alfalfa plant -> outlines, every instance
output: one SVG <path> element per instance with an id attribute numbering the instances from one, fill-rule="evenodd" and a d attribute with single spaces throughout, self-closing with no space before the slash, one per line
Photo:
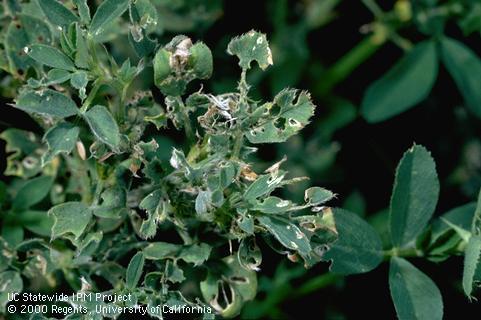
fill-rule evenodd
<path id="1" fill-rule="evenodd" d="M 161 46 L 147 34 L 148 28 L 154 23 L 150 1 L 107 0 L 101 3 L 92 16 L 85 1 L 72 1 L 65 5 L 55 0 L 40 0 L 27 3 L 8 1 L 4 7 L 3 67 L 16 91 L 13 106 L 30 114 L 45 131 L 43 136 L 13 128 L 4 131 L 1 136 L 7 142 L 8 160 L 6 174 L 18 177 L 8 189 L 3 206 L 0 277 L 4 293 L 46 288 L 55 289 L 66 283 L 73 292 L 131 293 L 133 299 L 119 305 L 209 305 L 211 310 L 203 315 L 230 317 L 238 314 L 244 302 L 255 298 L 262 255 L 256 242 L 264 241 L 294 261 L 300 260 L 308 267 L 317 263 L 337 234 L 331 209 L 322 206 L 335 195 L 320 187 L 307 188 L 303 204 L 275 196 L 276 189 L 305 179 L 288 176 L 280 161 L 263 172 L 255 172 L 249 158 L 259 144 L 283 142 L 308 124 L 315 107 L 306 91 L 284 89 L 270 102 L 261 103 L 250 98 L 246 74 L 254 62 L 264 69 L 274 63 L 265 34 L 252 31 L 231 40 L 226 51 L 238 58 L 241 74 L 237 90 L 216 95 L 205 92 L 196 80 L 209 78 L 213 71 L 213 59 L 208 46 L 179 35 Z M 134 66 L 128 58 L 118 62 L 105 43 L 115 22 L 127 10 L 130 22 L 128 38 L 139 59 Z M 163 148 L 158 141 L 158 132 L 169 126 L 185 130 L 187 144 L 178 148 Z M 134 87 L 140 76 L 151 76 L 157 89 Z M 77 315 L 86 319 L 118 316 L 120 312 Z M 7 297 L 1 294 L 1 313 L 5 312 Z M 161 310 L 149 310 L 150 315 L 161 318 Z M 92 310 L 92 303 L 71 301 Z"/>

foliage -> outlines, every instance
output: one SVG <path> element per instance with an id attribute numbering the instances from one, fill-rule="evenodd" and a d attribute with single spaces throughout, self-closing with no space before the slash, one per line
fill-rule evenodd
<path id="1" fill-rule="evenodd" d="M 80 305 L 90 311 L 96 307 L 177 306 L 199 307 L 198 318 L 282 318 L 279 306 L 292 297 L 301 297 L 350 275 L 369 272 L 389 261 L 388 283 L 395 310 L 400 319 L 442 319 L 444 312 L 442 293 L 421 266 L 464 254 L 463 290 L 471 300 L 480 279 L 481 236 L 480 231 L 481 197 L 433 218 L 445 183 L 439 179 L 434 159 L 425 147 L 415 144 L 407 150 L 397 166 L 388 210 L 367 217 L 365 198 L 356 190 L 344 198 L 344 209 L 329 207 L 338 196 L 324 187 L 311 186 L 306 175 L 321 181 L 336 174 L 336 157 L 340 147 L 333 134 L 355 121 L 357 112 L 354 103 L 332 92 L 354 69 L 389 40 L 405 52 L 386 73 L 367 87 L 358 110 L 369 124 L 393 118 L 428 99 L 444 65 L 471 113 L 480 117 L 481 93 L 477 80 L 481 63 L 475 52 L 446 31 L 447 23 L 456 23 L 466 35 L 480 31 L 481 6 L 475 1 L 397 1 L 390 12 L 370 0 L 362 0 L 375 17 L 373 22 L 363 27 L 370 33 L 364 41 L 324 71 L 313 63 L 317 83 L 310 87 L 325 108 L 319 120 L 311 93 L 291 88 L 299 82 L 309 62 L 308 33 L 333 21 L 338 0 L 305 1 L 300 22 L 290 20 L 289 1 L 271 1 L 273 37 L 253 30 L 220 43 L 223 57 L 201 40 L 201 32 L 209 28 L 222 13 L 223 1 L 86 0 L 7 0 L 1 8 L 0 67 L 2 71 L 2 95 L 13 99 L 11 107 L 28 113 L 41 129 L 41 133 L 10 127 L 0 134 L 6 145 L 6 183 L 0 182 L 0 314 L 7 314 L 7 292 L 62 292 L 132 295 L 132 300 L 115 302 L 70 300 L 64 304 Z M 263 269 L 270 250 L 286 257 L 271 279 Z M 64 316 L 69 319 L 118 318 L 122 311 L 113 312 Z M 236 79 L 226 78 L 216 69 L 222 58 L 236 70 Z M 330 262 L 330 273 L 307 277 L 322 262 Z M 268 84 L 271 100 L 260 99 L 263 81 Z M 272 150 L 277 162 L 266 164 L 261 155 Z M 149 316 L 162 319 L 164 310 L 148 309 Z M 403 32 L 415 28 L 414 43 Z M 169 137 L 183 137 L 173 144 Z M 31 318 L 46 319 L 51 313 Z M 300 136 L 307 125 L 309 133 Z"/>

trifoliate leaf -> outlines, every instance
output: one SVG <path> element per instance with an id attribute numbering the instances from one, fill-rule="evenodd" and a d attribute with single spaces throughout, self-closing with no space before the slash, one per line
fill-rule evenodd
<path id="1" fill-rule="evenodd" d="M 315 106 L 311 101 L 309 94 L 304 91 L 298 93 L 298 90 L 292 89 L 285 89 L 275 96 L 273 103 L 264 105 L 258 108 L 264 108 L 263 116 L 258 120 L 246 134 L 247 139 L 252 143 L 277 143 L 286 141 L 290 137 L 295 134 L 307 125 L 314 112 Z"/>

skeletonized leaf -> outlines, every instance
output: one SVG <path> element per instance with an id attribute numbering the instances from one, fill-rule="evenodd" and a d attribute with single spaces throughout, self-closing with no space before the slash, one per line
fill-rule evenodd
<path id="1" fill-rule="evenodd" d="M 390 205 L 390 228 L 392 241 L 394 246 L 401 247 L 412 241 L 420 234 L 427 224 L 431 217 L 435 209 L 439 193 L 439 183 L 436 172 L 435 163 L 430 154 L 423 146 L 415 145 L 405 153 L 398 166 Z"/>
<path id="2" fill-rule="evenodd" d="M 314 206 L 322 204 L 334 198 L 335 194 L 329 190 L 323 188 L 317 187 L 312 187 L 310 188 L 305 190 L 304 198 L 307 203 Z"/>
<path id="3" fill-rule="evenodd" d="M 74 13 L 68 9 L 66 7 L 56 0 L 37 0 L 40 7 L 51 24 L 63 27 L 67 27 L 73 22 L 78 21 L 78 18 Z"/>
<path id="4" fill-rule="evenodd" d="M 94 15 L 91 22 L 90 27 L 90 32 L 95 36 L 99 34 L 104 30 L 101 29 L 111 22 L 116 18 L 122 15 L 127 8 L 130 0 L 104 0 L 100 5 Z"/>
<path id="5" fill-rule="evenodd" d="M 285 89 L 277 94 L 273 102 L 260 107 L 265 109 L 264 113 L 267 116 L 261 117 L 246 134 L 247 139 L 252 143 L 277 143 L 286 141 L 290 137 L 295 134 L 307 125 L 314 112 L 315 106 L 312 102 L 308 93 L 304 91 L 298 93 L 298 90 L 292 89 Z"/>
<path id="6" fill-rule="evenodd" d="M 434 84 L 438 71 L 438 63 L 437 59 L 436 46 L 433 41 L 426 41 L 417 45 L 390 70 L 382 77 L 371 85 L 367 90 L 362 102 L 361 111 L 366 120 L 370 122 L 377 122 L 385 120 L 405 111 L 414 106 L 426 98 Z"/>
<path id="7" fill-rule="evenodd" d="M 27 182 L 20 188 L 13 201 L 12 206 L 14 210 L 19 210 L 26 209 L 39 202 L 45 198 L 49 193 L 54 179 L 50 176 L 40 176 L 32 179 Z"/>
<path id="8" fill-rule="evenodd" d="M 309 241 L 304 233 L 297 226 L 286 220 L 276 216 L 262 216 L 257 218 L 260 224 L 266 228 L 281 244 L 287 248 L 297 251 L 303 256 L 309 255 L 311 248 Z"/>
<path id="9" fill-rule="evenodd" d="M 479 75 L 481 72 L 481 61 L 477 55 L 469 48 L 457 40 L 445 37 L 441 40 L 442 56 L 443 62 L 449 72 L 455 81 L 469 109 L 480 118 L 481 116 L 481 87 L 479 81 Z"/>
<path id="10" fill-rule="evenodd" d="M 441 293 L 433 281 L 426 275 L 403 258 L 395 257 L 391 259 L 389 275 L 389 282 L 391 294 L 396 310 L 398 318 L 402 320 L 406 319 L 429 320 L 443 319 L 443 305 Z"/>
<path id="11" fill-rule="evenodd" d="M 114 149 L 117 149 L 120 142 L 120 138 L 119 129 L 117 124 L 115 120 L 106 107 L 101 105 L 96 105 L 86 112 L 84 116 L 90 127 L 92 131 L 99 140 Z"/>
<path id="12" fill-rule="evenodd" d="M 236 55 L 239 59 L 239 65 L 246 70 L 250 68 L 252 61 L 256 61 L 262 69 L 266 69 L 268 66 L 273 64 L 271 51 L 267 42 L 266 35 L 252 30 L 247 33 L 232 39 L 228 45 L 227 52 L 232 55 Z"/>
<path id="13" fill-rule="evenodd" d="M 173 259 L 174 258 L 183 260 L 188 263 L 192 263 L 196 266 L 201 264 L 205 262 L 210 256 L 211 248 L 208 244 L 202 243 L 198 244 L 186 245 L 185 246 L 164 242 L 151 242 L 143 251 L 146 259 L 153 260 Z"/>
<path id="14" fill-rule="evenodd" d="M 53 68 L 61 69 L 71 71 L 75 70 L 74 64 L 71 59 L 59 50 L 51 46 L 42 44 L 35 44 L 28 47 L 27 53 L 30 57 L 38 62 Z"/>
<path id="15" fill-rule="evenodd" d="M 68 202 L 52 207 L 48 212 L 49 215 L 53 216 L 54 220 L 51 236 L 54 239 L 60 236 L 70 233 L 74 235 L 77 239 L 79 238 L 90 221 L 92 216 L 91 210 L 84 204 L 80 202 Z"/>
<path id="16" fill-rule="evenodd" d="M 134 255 L 129 263 L 126 273 L 126 284 L 127 288 L 132 289 L 134 289 L 137 285 L 140 279 L 143 269 L 145 261 L 144 253 L 140 252 L 139 252 Z"/>
<path id="17" fill-rule="evenodd" d="M 67 154 L 71 152 L 75 146 L 78 138 L 79 132 L 79 128 L 74 126 L 70 123 L 62 122 L 53 127 L 47 131 L 43 139 L 47 143 L 48 147 L 48 151 L 43 155 L 42 159 L 42 163 L 45 164 L 49 162 L 57 155 L 61 153 L 65 153 Z"/>
<path id="18" fill-rule="evenodd" d="M 326 261 L 333 260 L 330 269 L 334 273 L 345 274 L 363 273 L 375 269 L 382 261 L 382 243 L 377 231 L 356 214 L 340 209 L 334 209 L 334 215 L 335 223 L 338 234 L 338 239 L 324 255 L 322 259 Z"/>
<path id="19" fill-rule="evenodd" d="M 39 92 L 27 91 L 20 94 L 14 106 L 14 107 L 30 113 L 35 113 L 63 118 L 64 118 L 78 114 L 78 109 L 74 101 L 68 97 L 58 92 L 48 89 Z"/>

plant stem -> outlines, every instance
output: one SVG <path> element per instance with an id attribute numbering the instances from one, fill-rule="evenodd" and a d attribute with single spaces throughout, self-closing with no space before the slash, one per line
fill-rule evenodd
<path id="1" fill-rule="evenodd" d="M 373 0 L 362 0 L 363 4 L 373 13 L 376 18 L 382 18 L 384 15 L 384 13 L 377 3 Z"/>
<path id="2" fill-rule="evenodd" d="M 327 273 L 318 276 L 309 280 L 303 284 L 292 293 L 291 294 L 293 297 L 298 298 L 309 294 L 320 289 L 327 287 L 337 282 L 338 280 L 344 278 L 340 275 L 331 273 Z"/>
<path id="3" fill-rule="evenodd" d="M 411 248 L 391 248 L 393 249 L 383 251 L 383 254 L 384 260 L 388 260 L 392 257 L 401 257 L 405 258 L 414 257 L 422 257 L 424 256 L 424 252 L 413 247 L 409 247 Z"/>
<path id="4" fill-rule="evenodd" d="M 363 40 L 346 54 L 337 62 L 326 71 L 322 77 L 322 81 L 319 82 L 313 91 L 321 96 L 325 96 L 329 92 L 339 83 L 343 81 L 349 74 L 361 64 L 375 53 L 385 42 L 376 42 L 372 35 Z"/>

